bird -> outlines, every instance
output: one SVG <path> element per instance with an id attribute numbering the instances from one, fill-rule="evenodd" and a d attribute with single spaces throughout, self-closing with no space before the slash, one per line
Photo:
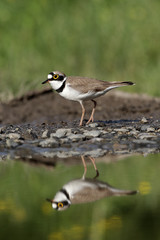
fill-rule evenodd
<path id="1" fill-rule="evenodd" d="M 85 161 L 84 156 L 81 156 L 82 161 L 84 168 L 84 173 L 82 177 L 78 179 L 74 179 L 65 184 L 55 195 L 54 199 L 45 199 L 48 201 L 52 204 L 52 208 L 56 210 L 60 211 L 68 209 L 71 205 L 72 204 L 77 204 L 93 202 L 97 200 L 99 200 L 105 197 L 115 196 L 119 196 L 132 195 L 137 194 L 138 191 L 134 190 L 121 190 L 113 187 L 107 183 L 96 179 L 99 175 L 99 172 L 95 164 L 95 162 L 94 158 L 89 156 L 90 160 L 91 160 L 96 172 L 96 176 L 93 178 L 86 178 L 87 167 Z"/>
<path id="2" fill-rule="evenodd" d="M 87 123 L 88 124 L 94 121 L 94 115 L 97 104 L 97 103 L 94 99 L 103 95 L 112 89 L 116 88 L 130 85 L 134 85 L 134 83 L 129 81 L 119 82 L 109 82 L 92 78 L 76 76 L 67 76 L 63 73 L 59 71 L 53 71 L 48 74 L 47 80 L 43 81 L 42 84 L 49 82 L 52 88 L 57 92 L 63 97 L 69 100 L 76 101 L 80 103 L 82 109 L 82 113 L 79 125 L 82 126 L 85 113 L 85 108 L 83 102 L 86 101 L 91 100 L 93 103 L 93 108 L 89 119 Z"/>
<path id="3" fill-rule="evenodd" d="M 81 179 L 75 179 L 70 181 L 63 186 L 55 195 L 54 199 L 45 199 L 48 201 L 52 204 L 52 208 L 59 211 L 65 210 L 71 206 L 71 204 L 77 204 L 93 202 L 97 200 L 99 200 L 105 197 L 115 196 L 119 196 L 132 195 L 136 194 L 138 192 L 135 190 L 121 190 L 113 187 L 107 183 L 96 179 L 88 178 L 82 179 L 84 178 L 79 178 Z"/>

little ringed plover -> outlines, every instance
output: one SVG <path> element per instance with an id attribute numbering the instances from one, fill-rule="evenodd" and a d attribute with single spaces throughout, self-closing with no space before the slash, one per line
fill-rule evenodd
<path id="1" fill-rule="evenodd" d="M 82 125 L 85 113 L 85 109 L 83 103 L 84 101 L 91 100 L 94 104 L 91 115 L 87 123 L 93 122 L 96 105 L 96 101 L 94 99 L 103 95 L 112 89 L 116 88 L 130 85 L 134 85 L 134 83 L 129 81 L 121 82 L 110 82 L 99 80 L 92 78 L 83 77 L 75 76 L 67 76 L 63 73 L 58 71 L 53 71 L 48 74 L 47 80 L 43 81 L 42 84 L 44 84 L 48 82 L 50 83 L 52 88 L 56 91 L 63 97 L 69 100 L 78 101 L 80 104 L 82 108 L 82 113 L 80 122 L 80 126 Z"/>

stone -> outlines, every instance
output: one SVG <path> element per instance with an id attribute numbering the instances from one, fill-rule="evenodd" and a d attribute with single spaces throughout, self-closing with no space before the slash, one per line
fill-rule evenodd
<path id="1" fill-rule="evenodd" d="M 149 125 L 145 125 L 141 126 L 140 130 L 144 132 L 145 130 L 146 132 L 148 127 L 149 129 L 150 125 Z"/>
<path id="2" fill-rule="evenodd" d="M 68 137 L 68 139 L 72 140 L 72 142 L 76 142 L 80 140 L 84 140 L 85 138 L 86 137 L 82 134 L 70 134 Z"/>
<path id="3" fill-rule="evenodd" d="M 42 134 L 42 138 L 47 138 L 48 136 L 48 130 L 45 130 Z"/>
<path id="4" fill-rule="evenodd" d="M 8 133 L 10 134 L 6 134 L 6 138 L 13 139 L 20 139 L 21 138 L 20 134 L 16 133 Z"/>
<path id="5" fill-rule="evenodd" d="M 128 129 L 124 128 L 115 128 L 114 131 L 117 132 L 125 133 L 129 131 Z"/>
<path id="6" fill-rule="evenodd" d="M 97 149 L 89 151 L 87 151 L 83 154 L 86 156 L 91 156 L 97 158 L 95 157 L 103 156 L 107 151 L 103 149 L 99 148 L 97 148 Z"/>
<path id="7" fill-rule="evenodd" d="M 149 139 L 154 138 L 157 136 L 155 134 L 145 133 L 140 133 L 139 135 L 138 133 L 138 138 L 141 139 Z"/>
<path id="8" fill-rule="evenodd" d="M 141 123 L 147 123 L 148 121 L 144 116 L 141 120 Z"/>
<path id="9" fill-rule="evenodd" d="M 147 132 L 155 132 L 155 128 L 151 127 L 148 127 L 147 130 Z"/>
<path id="10" fill-rule="evenodd" d="M 39 142 L 38 146 L 45 148 L 50 147 L 58 147 L 59 145 L 58 141 L 52 138 L 48 138 L 48 139 L 43 140 Z"/>
<path id="11" fill-rule="evenodd" d="M 13 141 L 13 139 L 8 139 L 7 138 L 6 143 L 7 148 L 15 148 L 20 144 L 17 142 Z"/>
<path id="12" fill-rule="evenodd" d="M 102 132 L 98 130 L 86 131 L 88 130 L 84 131 L 84 135 L 88 137 L 99 137 L 101 133 Z"/>
<path id="13" fill-rule="evenodd" d="M 61 129 L 56 129 L 58 130 L 54 133 L 51 133 L 50 135 L 51 139 L 53 137 L 61 138 L 66 136 L 70 134 L 71 134 L 71 129 L 59 128 Z"/>
<path id="14" fill-rule="evenodd" d="M 98 123 L 91 123 L 87 126 L 94 128 L 99 126 Z"/>

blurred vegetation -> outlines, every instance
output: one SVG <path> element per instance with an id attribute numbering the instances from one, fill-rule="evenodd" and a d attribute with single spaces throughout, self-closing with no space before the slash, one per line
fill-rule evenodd
<path id="1" fill-rule="evenodd" d="M 77 165 L 67 166 L 61 163 L 51 170 L 44 167 L 33 166 L 19 162 L 10 161 L 6 162 L 0 162 L 0 233 L 1 239 L 14 240 L 27 239 L 62 240 L 67 239 L 85 240 L 110 239 L 108 240 L 125 239 L 123 240 L 134 239 L 148 240 L 153 239 L 158 240 L 160 236 L 159 221 L 160 223 L 160 207 L 159 203 L 160 199 L 159 178 L 159 155 L 148 155 L 147 157 L 139 156 L 134 156 L 118 162 L 109 164 L 101 163 L 97 164 L 100 174 L 99 179 L 112 185 L 117 188 L 134 190 L 139 189 L 140 193 L 133 196 L 115 197 L 105 198 L 95 202 L 70 206 L 68 210 L 62 212 L 58 212 L 52 208 L 50 203 L 45 200 L 47 198 L 53 198 L 56 192 L 61 189 L 64 184 L 73 179 L 82 177 L 83 171 L 83 165 Z M 95 175 L 93 167 L 90 163 L 88 167 L 87 177 L 91 177 Z"/>
<path id="2" fill-rule="evenodd" d="M 55 70 L 63 71 L 68 75 L 77 75 L 93 77 L 110 81 L 118 81 L 122 80 L 135 82 L 136 86 L 124 90 L 141 93 L 146 93 L 155 96 L 160 96 L 159 86 L 160 66 L 160 29 L 159 25 L 160 19 L 160 1 L 156 0 L 95 0 L 87 1 L 63 0 L 59 1 L 55 0 L 32 0 L 26 1 L 16 0 L 2 0 L 0 3 L 0 97 L 4 100 L 14 95 L 20 95 L 29 90 L 42 89 L 41 83 L 50 71 Z"/>

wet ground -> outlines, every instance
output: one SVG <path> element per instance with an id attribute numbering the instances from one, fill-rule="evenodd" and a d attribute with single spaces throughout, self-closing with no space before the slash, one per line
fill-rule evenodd
<path id="1" fill-rule="evenodd" d="M 87 109 L 86 119 L 83 126 L 79 128 L 79 119 L 81 115 L 81 109 L 79 103 L 66 100 L 50 90 L 47 89 L 41 92 L 30 93 L 20 98 L 15 99 L 8 103 L 1 103 L 0 108 L 0 159 L 13 158 L 20 159 L 37 163 L 43 163 L 49 165 L 55 165 L 58 158 L 64 159 L 70 161 L 71 156 L 78 157 L 82 155 L 97 157 L 103 156 L 109 153 L 109 156 L 122 155 L 127 155 L 139 153 L 146 154 L 159 152 L 160 148 L 160 99 L 137 95 L 132 95 L 115 91 L 107 94 L 97 100 L 98 105 L 95 117 L 95 123 L 86 125 L 86 122 L 92 107 L 89 102 L 86 102 Z"/>
<path id="2" fill-rule="evenodd" d="M 79 121 L 81 114 L 81 108 L 79 103 L 67 100 L 58 95 L 58 94 L 47 88 L 46 90 L 38 92 L 29 93 L 19 98 L 15 99 L 8 103 L 0 103 L 0 124 L 11 124 L 34 123 L 57 123 L 59 128 L 63 126 L 63 122 L 69 124 L 69 121 L 73 122 L 74 120 Z M 160 99 L 139 95 L 126 93 L 117 91 L 112 91 L 97 99 L 97 105 L 95 117 L 95 121 L 124 120 L 133 120 L 140 119 L 143 117 L 149 118 L 160 119 Z M 86 120 L 91 112 L 92 102 L 86 102 Z M 71 123 L 70 127 L 73 125 Z"/>

